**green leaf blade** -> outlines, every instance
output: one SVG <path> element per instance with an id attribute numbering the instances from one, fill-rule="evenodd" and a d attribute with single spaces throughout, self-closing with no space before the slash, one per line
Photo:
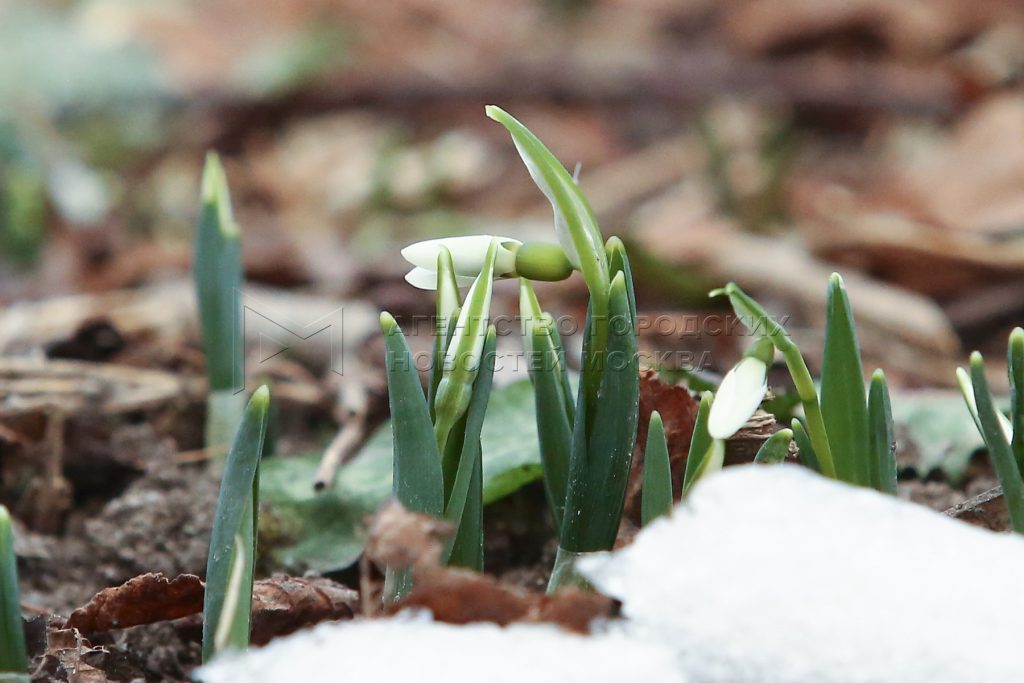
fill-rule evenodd
<path id="1" fill-rule="evenodd" d="M 829 282 L 826 324 L 820 395 L 820 406 L 837 478 L 843 481 L 864 486 L 871 486 L 870 452 L 868 433 L 867 397 L 865 391 L 863 370 L 852 311 L 841 277 L 834 272 Z"/>
<path id="2" fill-rule="evenodd" d="M 248 646 L 255 547 L 258 469 L 265 442 L 270 397 L 268 387 L 262 386 L 254 393 L 247 406 L 229 452 L 219 493 L 206 570 L 206 590 L 204 600 L 203 659 L 207 661 L 225 647 L 243 649 Z M 228 633 L 225 640 L 218 638 L 218 634 Z"/>
<path id="3" fill-rule="evenodd" d="M 979 420 L 982 426 L 984 439 L 1001 485 L 1013 528 L 1018 533 L 1024 533 L 1024 483 L 1021 478 L 1021 472 L 1017 465 L 1010 446 L 997 416 L 997 412 L 985 377 L 984 362 L 982 355 L 976 352 L 971 355 L 970 372 Z"/>
<path id="4" fill-rule="evenodd" d="M 602 397 L 596 403 L 576 411 L 565 514 L 561 534 L 562 548 L 575 553 L 610 549 L 614 542 L 622 512 L 636 431 L 639 407 L 639 366 L 636 331 L 633 327 L 624 273 L 619 272 L 613 281 L 610 293 L 609 333 L 606 353 L 600 356 L 600 386 L 595 395 Z M 586 397 L 592 389 L 586 385 L 590 378 L 584 375 L 580 383 L 580 397 Z"/>
<path id="5" fill-rule="evenodd" d="M 393 494 L 406 509 L 440 518 L 443 514 L 443 479 L 440 456 L 418 372 L 404 336 L 395 319 L 384 312 L 381 316 L 381 325 L 385 338 L 388 391 L 394 436 L 393 453 Z"/>
<path id="6" fill-rule="evenodd" d="M 702 393 L 691 438 L 684 474 L 682 494 L 684 498 L 695 483 L 701 470 L 702 461 L 711 450 L 713 440 L 708 431 L 708 418 L 714 395 L 709 390 Z"/>
<path id="7" fill-rule="evenodd" d="M 17 567 L 11 521 L 6 507 L 0 505 L 0 675 L 7 673 L 25 675 L 28 669 L 28 662 L 23 623 L 21 612 Z"/>
<path id="8" fill-rule="evenodd" d="M 673 500 L 670 458 L 662 418 L 656 410 L 651 412 L 644 457 L 641 502 L 641 522 L 644 527 L 658 517 L 671 514 Z"/>
<path id="9" fill-rule="evenodd" d="M 1019 470 L 1024 472 L 1024 329 L 1017 327 L 1011 332 L 1008 345 L 1008 369 L 1011 392 L 1011 404 L 1010 417 L 1012 429 L 1011 447 Z"/>
<path id="10" fill-rule="evenodd" d="M 243 278 L 240 231 L 234 219 L 225 172 L 218 157 L 211 152 L 207 157 L 202 184 L 202 202 L 195 244 L 194 274 L 203 344 L 205 352 L 210 391 L 232 390 L 242 378 L 242 353 L 234 337 L 240 329 L 241 304 L 239 299 Z"/>
<path id="11" fill-rule="evenodd" d="M 544 316 L 529 281 L 521 280 L 520 301 L 525 355 L 536 407 L 536 426 L 540 448 L 546 494 L 555 524 L 555 528 L 561 528 L 564 513 L 572 439 L 573 411 L 560 337 L 549 316 Z"/>
<path id="12" fill-rule="evenodd" d="M 446 504 L 445 516 L 458 530 L 447 553 L 449 564 L 468 567 L 479 571 L 483 570 L 483 515 L 481 435 L 491 392 L 496 354 L 496 330 L 492 324 L 488 330 L 483 349 L 481 368 L 474 383 L 472 398 L 468 409 L 459 461 L 450 497 Z"/>
<path id="13" fill-rule="evenodd" d="M 882 370 L 876 370 L 871 379 L 868 397 L 868 409 L 870 429 L 869 435 L 870 471 L 870 485 L 882 492 L 893 495 L 897 493 L 898 471 L 894 446 L 895 437 L 891 403 L 886 379 Z"/>
<path id="14" fill-rule="evenodd" d="M 789 451 L 789 447 L 793 439 L 793 432 L 789 429 L 782 429 L 773 434 L 762 444 L 754 458 L 754 463 L 765 464 L 780 464 L 786 461 Z"/>

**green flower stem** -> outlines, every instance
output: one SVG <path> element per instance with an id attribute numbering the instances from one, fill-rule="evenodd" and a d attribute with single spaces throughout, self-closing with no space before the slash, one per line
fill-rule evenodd
<path id="1" fill-rule="evenodd" d="M 980 353 L 973 352 L 970 359 L 970 370 L 978 416 L 983 430 L 982 434 L 1003 490 L 1003 495 L 1008 509 L 1012 527 L 1016 533 L 1024 533 L 1024 481 L 998 417 L 985 375 L 984 359 Z"/>
<path id="2" fill-rule="evenodd" d="M 735 311 L 749 328 L 769 337 L 785 360 L 804 410 L 808 433 L 821 473 L 830 478 L 836 478 L 836 471 L 815 384 L 801 353 L 784 328 L 770 317 L 761 305 L 754 300 L 734 283 L 728 283 L 723 289 L 713 291 L 710 296 L 727 295 Z"/>

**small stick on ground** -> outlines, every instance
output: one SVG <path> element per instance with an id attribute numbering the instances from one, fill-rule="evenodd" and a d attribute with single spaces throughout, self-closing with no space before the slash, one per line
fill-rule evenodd
<path id="1" fill-rule="evenodd" d="M 365 409 L 351 414 L 325 451 L 314 478 L 313 487 L 316 492 L 324 491 L 333 484 L 339 468 L 354 455 L 359 445 L 364 441 L 366 434 L 366 414 Z"/>

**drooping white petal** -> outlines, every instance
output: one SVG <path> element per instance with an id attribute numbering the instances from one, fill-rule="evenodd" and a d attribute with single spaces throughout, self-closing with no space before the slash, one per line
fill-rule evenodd
<path id="1" fill-rule="evenodd" d="M 437 286 L 437 273 L 433 270 L 429 270 L 425 268 L 415 267 L 406 274 L 405 279 L 408 283 L 420 289 L 429 290 L 436 290 Z M 456 281 L 459 287 L 463 287 L 471 285 L 474 281 L 474 277 L 464 276 L 456 276 Z"/>
<path id="2" fill-rule="evenodd" d="M 746 357 L 730 370 L 723 379 L 715 395 L 708 418 L 708 432 L 714 439 L 727 439 L 740 430 L 755 412 L 763 399 L 767 389 L 767 365 L 756 357 Z"/>
<path id="3" fill-rule="evenodd" d="M 468 277 L 468 285 L 478 275 L 482 267 L 487 250 L 492 240 L 498 240 L 498 247 L 495 258 L 495 273 L 498 277 L 514 272 L 515 266 L 515 253 L 507 247 L 521 245 L 520 241 L 511 238 L 486 235 L 471 235 L 459 237 L 442 238 L 417 242 L 402 249 L 401 253 L 404 258 L 413 265 L 433 272 L 436 270 L 438 254 L 441 246 L 446 247 L 451 254 L 456 275 Z"/>

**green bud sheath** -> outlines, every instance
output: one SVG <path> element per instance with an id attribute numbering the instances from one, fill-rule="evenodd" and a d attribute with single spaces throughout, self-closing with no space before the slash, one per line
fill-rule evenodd
<path id="1" fill-rule="evenodd" d="M 560 246 L 556 244 L 535 242 L 522 244 L 516 251 L 515 264 L 516 271 L 520 277 L 535 281 L 559 281 L 567 279 L 573 273 L 573 267 Z"/>

